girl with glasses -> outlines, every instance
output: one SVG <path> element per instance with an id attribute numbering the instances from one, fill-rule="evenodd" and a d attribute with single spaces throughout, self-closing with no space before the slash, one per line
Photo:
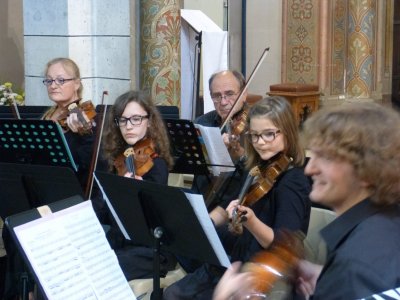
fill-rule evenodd
<path id="1" fill-rule="evenodd" d="M 290 104 L 282 97 L 269 97 L 259 101 L 250 108 L 247 124 L 245 147 L 247 156 L 246 167 L 250 171 L 256 167 L 264 171 L 280 157 L 288 157 L 287 161 L 291 161 L 271 182 L 271 188 L 250 206 L 240 205 L 238 199 L 231 201 L 226 207 L 218 206 L 210 214 L 224 247 L 232 262 L 239 261 L 246 262 L 261 250 L 269 248 L 281 230 L 300 231 L 306 235 L 309 223 L 311 204 L 308 195 L 311 189 L 309 179 L 304 175 L 303 166 L 305 155 L 299 141 L 298 130 Z M 187 299 L 192 296 L 196 295 L 196 299 L 211 299 L 215 287 L 225 270 L 224 268 L 203 264 L 200 268 L 164 290 L 164 299 Z M 238 213 L 241 217 L 239 222 L 242 227 L 242 233 L 232 230 L 232 221 Z M 257 176 L 259 180 L 261 175 L 257 175 L 252 183 L 257 183 Z M 220 299 L 217 294 L 216 299 Z"/>
<path id="2" fill-rule="evenodd" d="M 107 121 L 105 125 L 103 139 L 103 150 L 111 171 L 115 172 L 119 171 L 120 175 L 146 180 L 162 184 L 167 184 L 169 171 L 173 164 L 173 160 L 171 155 L 168 136 L 162 119 L 158 110 L 149 97 L 142 92 L 136 91 L 130 91 L 119 96 L 110 110 L 108 114 Z M 152 167 L 144 172 L 140 172 L 137 154 L 133 153 L 137 145 L 142 145 L 147 146 L 152 149 L 147 158 L 152 161 Z M 121 157 L 125 158 L 123 154 L 127 148 L 133 148 L 132 157 L 135 161 L 134 172 L 128 169 L 121 171 L 126 166 L 120 166 L 121 161 Z"/>
<path id="3" fill-rule="evenodd" d="M 170 153 L 170 144 L 163 121 L 158 110 L 150 98 L 145 93 L 138 91 L 129 91 L 119 96 L 108 112 L 102 140 L 103 144 L 103 154 L 108 163 L 109 170 L 121 176 L 131 177 L 136 179 L 149 181 L 160 184 L 168 184 L 169 169 L 173 166 L 173 159 Z M 153 278 L 153 249 L 135 244 L 125 239 L 113 221 L 107 237 L 117 256 L 120 265 L 128 281 L 141 278 Z M 175 268 L 176 263 L 175 256 L 162 250 L 162 258 L 160 264 L 162 275 Z"/>

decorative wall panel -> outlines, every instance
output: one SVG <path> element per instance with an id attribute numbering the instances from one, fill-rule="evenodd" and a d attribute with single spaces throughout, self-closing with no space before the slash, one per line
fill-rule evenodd
<path id="1" fill-rule="evenodd" d="M 319 16 L 318 1 L 306 0 L 289 0 L 287 3 L 286 17 L 287 21 L 286 35 L 286 55 L 287 59 L 286 68 L 286 77 L 285 81 L 299 83 L 309 83 L 318 84 L 318 47 L 319 41 L 318 36 L 319 32 L 317 24 Z"/>

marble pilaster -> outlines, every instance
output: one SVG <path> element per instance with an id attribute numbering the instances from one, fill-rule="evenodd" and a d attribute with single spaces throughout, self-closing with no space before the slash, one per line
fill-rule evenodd
<path id="1" fill-rule="evenodd" d="M 130 89 L 131 84 L 130 17 L 130 0 L 59 0 L 55 1 L 49 0 L 24 0 L 23 5 L 24 27 L 26 105 L 51 105 L 45 88 L 42 83 L 46 62 L 56 57 L 68 57 L 74 60 L 80 68 L 83 87 L 83 99 L 90 99 L 96 104 L 100 103 L 102 92 L 106 89 L 109 94 L 105 103 L 112 103 L 118 95 Z"/>

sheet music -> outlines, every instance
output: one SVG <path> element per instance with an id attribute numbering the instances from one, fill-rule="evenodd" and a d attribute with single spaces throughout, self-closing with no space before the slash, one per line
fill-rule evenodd
<path id="1" fill-rule="evenodd" d="M 219 127 L 208 127 L 197 124 L 194 126 L 199 129 L 206 147 L 208 156 L 211 164 L 212 172 L 214 176 L 218 176 L 222 172 L 226 172 L 233 171 L 235 167 L 233 163 L 229 153 L 223 141 Z"/>
<path id="2" fill-rule="evenodd" d="M 213 224 L 209 215 L 202 195 L 200 194 L 184 193 L 191 204 L 197 216 L 199 221 L 205 232 L 222 266 L 228 268 L 231 264 L 224 248 L 220 240 Z"/>
<path id="3" fill-rule="evenodd" d="M 95 174 L 93 174 L 94 177 L 102 193 L 103 199 L 105 199 L 106 203 L 110 210 L 117 224 L 124 236 L 126 240 L 131 240 L 131 239 L 125 228 L 122 223 L 119 217 L 115 211 L 112 205 L 100 182 L 97 178 Z"/>
<path id="4" fill-rule="evenodd" d="M 70 299 L 74 300 L 93 299 L 107 300 L 112 299 L 136 299 L 120 268 L 115 254 L 109 245 L 104 232 L 93 210 L 91 200 L 79 204 L 43 217 L 14 228 L 15 233 L 37 276 L 46 294 L 49 299 Z"/>

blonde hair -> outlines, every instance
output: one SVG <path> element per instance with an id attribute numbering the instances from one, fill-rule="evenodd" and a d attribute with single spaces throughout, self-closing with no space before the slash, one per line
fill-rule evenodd
<path id="1" fill-rule="evenodd" d="M 354 168 L 356 176 L 369 184 L 372 195 L 370 197 L 374 203 L 382 205 L 390 204 L 399 202 L 400 188 L 400 117 L 398 112 L 374 103 L 360 104 L 353 103 L 321 110 L 311 116 L 304 124 L 304 142 L 310 147 L 317 147 L 324 155 L 349 162 Z"/>
<path id="2" fill-rule="evenodd" d="M 60 58 L 55 58 L 49 61 L 46 65 L 44 72 L 44 76 L 47 76 L 48 71 L 51 66 L 58 63 L 61 63 L 66 70 L 70 72 L 72 77 L 76 79 L 80 79 L 80 72 L 79 68 L 76 63 L 72 60 L 68 58 L 58 57 Z M 50 118 L 57 108 L 56 104 L 50 108 L 44 113 L 42 118 L 45 119 Z M 80 85 L 77 91 L 78 100 L 82 98 L 83 88 L 83 86 L 80 80 Z"/>
<path id="3" fill-rule="evenodd" d="M 61 63 L 65 69 L 69 71 L 71 76 L 76 79 L 80 79 L 80 72 L 79 68 L 75 62 L 72 59 L 59 57 L 60 58 L 55 58 L 49 61 L 46 65 L 45 71 L 44 72 L 44 76 L 47 76 L 48 69 L 53 65 L 59 63 Z M 80 82 L 80 86 L 78 90 L 77 89 L 77 94 L 79 99 L 82 98 L 83 86 Z"/>

